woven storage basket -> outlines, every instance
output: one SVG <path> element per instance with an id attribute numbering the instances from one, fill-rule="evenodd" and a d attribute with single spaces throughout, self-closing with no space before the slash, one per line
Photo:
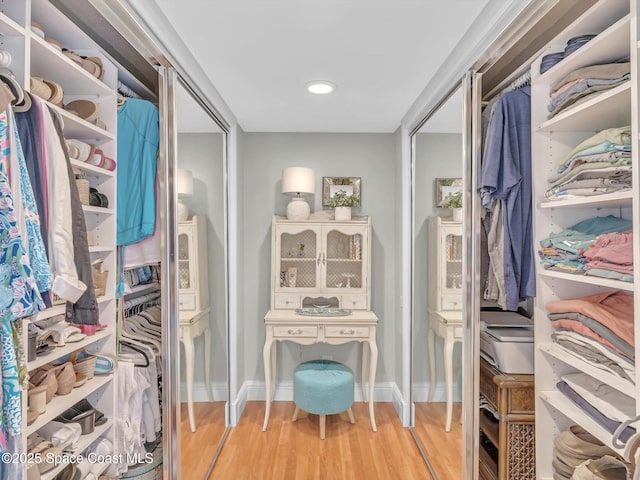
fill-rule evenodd
<path id="1" fill-rule="evenodd" d="M 85 376 L 88 381 L 93 378 L 95 373 L 95 369 L 97 361 L 97 357 L 82 349 L 74 351 L 69 355 L 69 360 L 73 365 L 75 372 Z M 77 358 L 81 355 L 83 355 L 82 358 Z"/>
<path id="2" fill-rule="evenodd" d="M 76 175 L 76 182 L 78 190 L 80 201 L 83 205 L 90 205 L 90 183 L 86 176 L 82 175 Z"/>
<path id="3" fill-rule="evenodd" d="M 106 291 L 106 286 L 108 275 L 108 271 L 104 271 L 96 272 L 94 270 L 92 278 L 94 285 L 95 293 L 96 297 L 104 296 Z"/>

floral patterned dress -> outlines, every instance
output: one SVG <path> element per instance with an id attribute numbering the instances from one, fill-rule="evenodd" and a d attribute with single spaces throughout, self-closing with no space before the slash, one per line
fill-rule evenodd
<path id="1" fill-rule="evenodd" d="M 22 424 L 19 380 L 15 346 L 10 321 L 31 315 L 42 309 L 44 305 L 35 281 L 17 223 L 12 195 L 5 162 L 0 162 L 0 346 L 2 350 L 0 358 L 0 370 L 2 374 L 2 390 L 0 400 L 2 407 L 0 421 L 0 448 L 6 449 L 6 434 L 14 436 L 20 433 Z M 4 158 L 8 157 L 9 140 L 6 129 L 0 137 L 0 155 Z"/>

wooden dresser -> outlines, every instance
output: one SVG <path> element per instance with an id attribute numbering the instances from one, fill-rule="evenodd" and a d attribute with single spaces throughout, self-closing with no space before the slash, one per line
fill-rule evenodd
<path id="1" fill-rule="evenodd" d="M 499 421 L 485 409 L 480 410 L 480 461 L 479 470 L 481 479 L 490 480 L 535 480 L 535 415 L 534 376 L 504 374 L 482 359 L 480 366 L 480 393 L 498 413 Z"/>

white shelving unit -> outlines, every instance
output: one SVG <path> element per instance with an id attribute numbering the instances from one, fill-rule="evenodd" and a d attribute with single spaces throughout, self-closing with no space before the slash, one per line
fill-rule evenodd
<path id="1" fill-rule="evenodd" d="M 105 130 L 61 108 L 46 104 L 63 119 L 63 133 L 66 139 L 74 138 L 93 144 L 102 149 L 105 155 L 117 162 L 117 95 L 118 71 L 91 38 L 61 13 L 48 0 L 26 0 L 0 3 L 0 33 L 2 37 L 2 49 L 9 51 L 12 58 L 11 69 L 25 89 L 29 90 L 31 77 L 36 76 L 57 82 L 64 90 L 64 104 L 76 99 L 91 99 L 100 105 L 100 120 L 107 126 Z M 83 206 L 87 229 L 93 231 L 94 243 L 89 249 L 91 260 L 103 259 L 103 269 L 109 271 L 106 293 L 97 299 L 100 323 L 107 327 L 78 342 L 55 348 L 51 352 L 27 364 L 29 373 L 46 364 L 54 362 L 79 348 L 84 348 L 116 357 L 116 307 L 115 290 L 116 268 L 116 172 L 72 160 L 73 169 L 84 172 L 93 187 L 109 198 L 109 208 Z M 114 374 L 103 376 L 96 376 L 67 395 L 54 397 L 34 423 L 26 426 L 27 392 L 23 391 L 23 443 L 24 447 L 28 436 L 59 415 L 81 399 L 88 399 L 108 420 L 104 425 L 97 427 L 92 434 L 82 436 L 74 453 L 79 454 L 100 438 L 105 437 L 114 442 L 115 395 Z M 61 42 L 62 46 L 82 54 L 101 57 L 104 68 L 104 76 L 102 80 L 96 78 L 31 31 L 32 20 L 42 25 L 46 35 Z M 65 305 L 57 305 L 37 314 L 37 321 L 65 313 Z M 62 469 L 62 465 L 43 475 L 44 480 L 54 478 Z M 27 320 L 23 320 L 26 353 Z"/>
<path id="2" fill-rule="evenodd" d="M 594 217 L 612 215 L 632 220 L 635 240 L 634 257 L 636 265 L 640 260 L 639 223 L 640 192 L 638 178 L 638 46 L 637 0 L 600 0 L 552 41 L 532 66 L 532 123 L 534 230 L 534 248 L 539 249 L 539 242 L 553 232 L 559 232 L 583 220 Z M 557 389 L 556 385 L 565 373 L 581 371 L 638 400 L 636 413 L 640 412 L 640 393 L 634 384 L 586 363 L 551 341 L 552 328 L 544 305 L 555 300 L 578 298 L 600 292 L 621 290 L 638 296 L 638 282 L 631 283 L 609 279 L 550 271 L 537 265 L 537 294 L 534 311 L 536 352 L 535 363 L 536 403 L 536 478 L 553 479 L 552 461 L 555 436 L 573 423 L 578 423 L 619 454 L 625 453 L 613 447 L 611 434 L 589 417 Z M 550 202 L 544 195 L 549 186 L 547 181 L 559 161 L 581 142 L 602 129 L 632 125 L 633 173 L 634 191 Z M 631 56 L 631 77 L 630 81 L 569 107 L 551 119 L 547 118 L 550 86 L 575 69 L 590 65 L 619 61 L 626 56 Z M 569 39 L 582 34 L 598 34 L 595 38 L 543 74 L 538 74 L 541 56 L 561 50 Z M 636 325 L 640 317 L 640 310 L 637 301 L 635 307 Z M 638 331 L 635 327 L 636 357 L 638 357 Z"/>

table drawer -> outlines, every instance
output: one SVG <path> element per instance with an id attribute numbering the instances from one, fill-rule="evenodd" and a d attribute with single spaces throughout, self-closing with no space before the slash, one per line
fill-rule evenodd
<path id="1" fill-rule="evenodd" d="M 325 337 L 340 338 L 346 338 L 350 337 L 361 338 L 365 338 L 369 336 L 369 327 L 355 326 L 325 326 Z"/>
<path id="2" fill-rule="evenodd" d="M 300 296 L 292 294 L 275 294 L 274 305 L 275 309 L 290 309 L 301 308 L 300 301 Z"/>
<path id="3" fill-rule="evenodd" d="M 442 295 L 442 310 L 462 310 L 462 297 L 458 295 Z"/>
<path id="4" fill-rule="evenodd" d="M 302 326 L 298 325 L 291 325 L 289 326 L 275 326 L 273 329 L 273 333 L 274 337 L 317 337 L 318 333 L 318 329 L 316 325 L 310 326 L 306 325 Z"/>
<path id="5" fill-rule="evenodd" d="M 179 294 L 179 310 L 196 310 L 196 300 L 194 294 Z"/>
<path id="6" fill-rule="evenodd" d="M 367 309 L 367 300 L 366 295 L 341 295 L 341 308 L 350 309 Z"/>

